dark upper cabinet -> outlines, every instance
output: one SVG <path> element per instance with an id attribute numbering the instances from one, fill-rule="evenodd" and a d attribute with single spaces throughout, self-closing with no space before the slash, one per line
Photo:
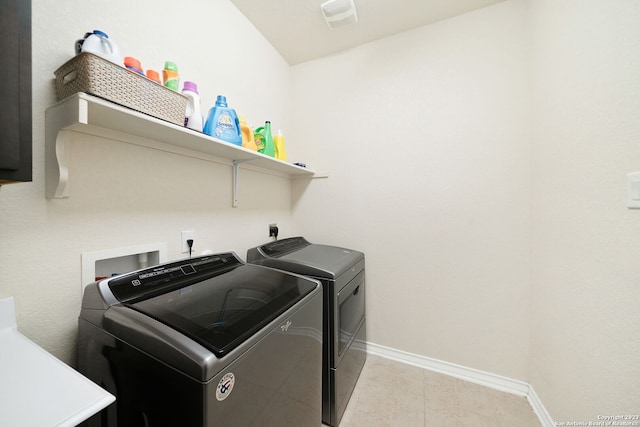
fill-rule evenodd
<path id="1" fill-rule="evenodd" d="M 31 0 L 0 0 L 0 56 L 2 60 L 0 64 L 0 185 L 13 182 L 32 181 L 32 78 L 31 55 Z"/>

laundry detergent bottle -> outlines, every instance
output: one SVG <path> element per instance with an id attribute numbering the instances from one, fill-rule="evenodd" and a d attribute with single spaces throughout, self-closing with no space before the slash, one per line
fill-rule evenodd
<path id="1" fill-rule="evenodd" d="M 271 122 L 266 120 L 264 127 L 260 127 L 255 129 L 254 134 L 255 141 L 258 148 L 258 152 L 271 157 L 275 157 L 275 150 L 271 128 Z"/>
<path id="2" fill-rule="evenodd" d="M 226 96 L 218 95 L 215 105 L 209 111 L 207 119 L 204 126 L 203 132 L 208 135 L 242 147 L 242 136 L 239 121 L 235 110 L 227 106 Z"/>
<path id="3" fill-rule="evenodd" d="M 109 37 L 107 34 L 99 30 L 95 30 L 90 33 L 86 33 L 84 38 L 76 41 L 75 46 L 75 51 L 77 55 L 83 52 L 89 52 L 99 56 L 121 66 L 123 65 L 123 59 L 117 46 Z"/>
<path id="4" fill-rule="evenodd" d="M 276 134 L 273 138 L 275 151 L 275 158 L 283 161 L 287 161 L 287 156 L 285 146 L 284 134 L 283 134 L 282 130 L 277 130 Z"/>
<path id="5" fill-rule="evenodd" d="M 253 151 L 257 151 L 258 149 L 255 142 L 253 132 L 250 126 L 247 124 L 246 117 L 242 115 L 238 115 L 241 129 L 242 137 L 242 147 Z"/>
<path id="6" fill-rule="evenodd" d="M 187 97 L 187 106 L 185 116 L 185 127 L 201 132 L 203 128 L 203 119 L 201 113 L 200 99 L 196 83 L 189 81 L 185 81 L 183 87 L 182 94 Z"/>
<path id="7" fill-rule="evenodd" d="M 164 68 L 162 72 L 163 76 L 164 86 L 175 91 L 179 91 L 179 74 L 177 65 L 171 61 L 166 61 Z"/>

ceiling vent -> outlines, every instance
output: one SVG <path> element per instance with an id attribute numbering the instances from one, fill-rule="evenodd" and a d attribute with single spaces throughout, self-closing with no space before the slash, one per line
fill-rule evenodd
<path id="1" fill-rule="evenodd" d="M 356 23 L 358 19 L 357 12 L 353 0 L 329 0 L 320 5 L 324 19 L 331 30 L 340 27 Z"/>

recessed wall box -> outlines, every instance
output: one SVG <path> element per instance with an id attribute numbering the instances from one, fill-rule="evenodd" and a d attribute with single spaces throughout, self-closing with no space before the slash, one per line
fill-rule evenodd
<path id="1" fill-rule="evenodd" d="M 167 242 L 159 242 L 161 243 L 146 244 L 128 247 L 116 248 L 82 253 L 81 289 L 83 294 L 86 286 L 95 281 L 99 277 L 108 277 L 114 274 L 120 274 L 129 272 L 166 262 L 167 262 Z"/>

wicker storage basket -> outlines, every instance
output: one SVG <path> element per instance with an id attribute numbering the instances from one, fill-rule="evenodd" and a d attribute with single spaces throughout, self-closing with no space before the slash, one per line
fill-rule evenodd
<path id="1" fill-rule="evenodd" d="M 59 101 L 78 92 L 84 92 L 164 120 L 183 126 L 186 112 L 187 98 L 183 95 L 89 52 L 84 52 L 69 60 L 54 72 L 55 76 L 56 96 Z"/>

